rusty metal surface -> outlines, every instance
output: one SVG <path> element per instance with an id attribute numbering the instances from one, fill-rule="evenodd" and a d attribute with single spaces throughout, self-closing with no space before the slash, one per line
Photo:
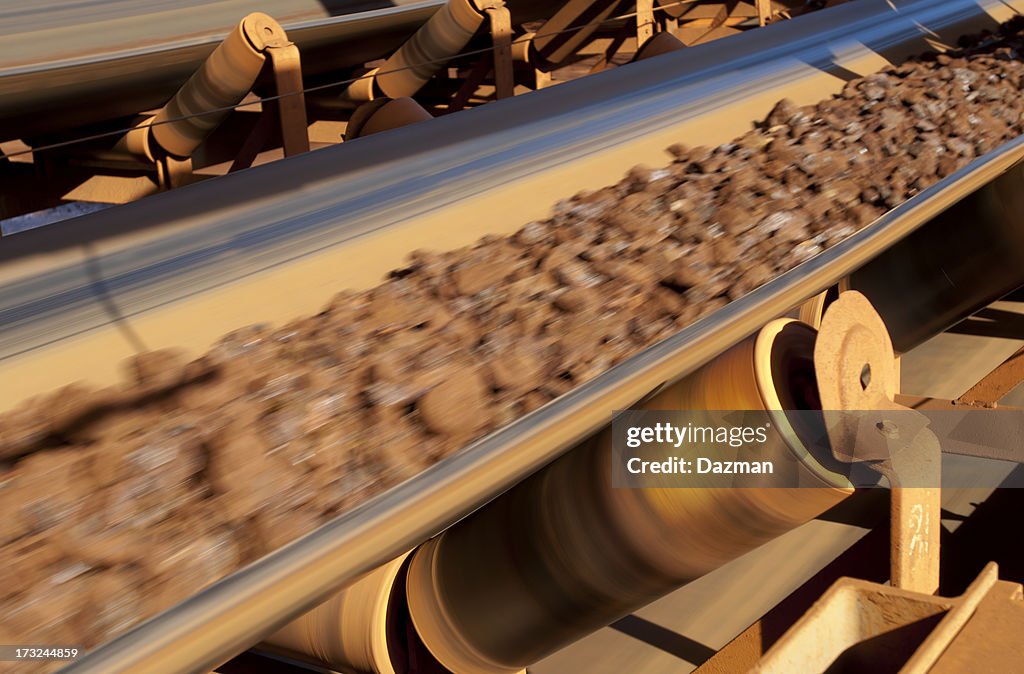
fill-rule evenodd
<path id="1" fill-rule="evenodd" d="M 958 398 L 957 402 L 966 404 L 994 406 L 1004 397 L 1024 381 L 1024 347 L 1013 354 L 976 384 Z"/>
<path id="2" fill-rule="evenodd" d="M 990 562 L 962 595 L 954 598 L 944 598 L 849 578 L 839 579 L 768 652 L 751 671 L 760 674 L 771 674 L 797 671 L 809 673 L 866 668 L 915 674 L 930 672 L 966 671 L 980 666 L 986 671 L 1019 671 L 1019 630 L 1024 624 L 1024 605 L 1020 584 L 998 580 L 998 566 Z"/>

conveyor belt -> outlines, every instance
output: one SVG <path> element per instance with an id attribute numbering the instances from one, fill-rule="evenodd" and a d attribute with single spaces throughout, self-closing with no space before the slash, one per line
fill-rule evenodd
<path id="1" fill-rule="evenodd" d="M 40 65 L 77 59 L 87 59 L 135 48 L 159 49 L 168 45 L 204 39 L 215 39 L 230 30 L 242 16 L 255 11 L 271 12 L 282 23 L 297 24 L 395 7 L 436 6 L 440 3 L 404 0 L 381 2 L 377 0 L 271 0 L 264 2 L 257 0 L 171 1 L 111 0 L 65 1 L 42 3 L 26 1 L 5 2 L 0 11 L 1 63 L 6 67 Z"/>
<path id="2" fill-rule="evenodd" d="M 264 0 L 219 0 L 215 2 L 145 2 L 134 0 L 40 3 L 28 1 L 9 2 L 0 7 L 0 140 L 61 132 L 73 127 L 137 113 L 164 104 L 241 18 L 252 11 L 262 11 L 278 20 L 302 51 L 305 76 L 357 66 L 390 53 L 445 3 L 440 0 Z M 544 2 L 520 0 L 509 3 L 520 22 L 545 15 Z"/>
<path id="3" fill-rule="evenodd" d="M 106 385 L 117 379 L 119 362 L 139 348 L 183 347 L 198 353 L 227 331 L 255 321 L 281 321 L 316 312 L 339 288 L 367 288 L 402 263 L 410 249 L 465 246 L 486 233 L 505 233 L 547 213 L 550 204 L 579 190 L 613 182 L 636 163 L 663 163 L 664 148 L 680 140 L 703 145 L 734 139 L 785 96 L 799 103 L 816 101 L 841 88 L 844 79 L 829 72 L 872 72 L 885 62 L 881 52 L 893 59 L 929 48 L 922 24 L 953 42 L 956 35 L 990 26 L 1013 14 L 1005 2 L 983 3 L 994 19 L 972 2 L 912 2 L 896 14 L 886 3 L 867 0 L 752 32 L 740 40 L 725 40 L 601 74 L 447 118 L 295 158 L 4 240 L 0 252 L 0 374 L 15 384 L 0 390 L 0 408 L 79 378 Z"/>
<path id="4" fill-rule="evenodd" d="M 337 588 L 397 556 L 437 532 L 443 530 L 561 454 L 582 437 L 607 424 L 613 410 L 627 408 L 660 385 L 689 373 L 791 306 L 856 269 L 961 198 L 1001 176 L 1007 186 L 1019 185 L 1024 178 L 1024 137 L 983 158 L 828 251 L 544 407 L 473 444 L 439 464 L 222 581 L 162 615 L 123 635 L 66 669 L 67 673 L 148 671 L 157 672 L 202 671 L 264 637 L 324 600 Z"/>
<path id="5" fill-rule="evenodd" d="M 874 70 L 883 60 L 922 50 L 935 35 L 948 39 L 1010 17 L 1014 6 L 1001 2 L 920 2 L 903 4 L 894 13 L 885 2 L 862 1 L 751 34 L 589 78 L 440 121 L 297 158 L 11 239 L 0 248 L 0 322 L 6 326 L 0 345 L 0 376 L 16 385 L 4 393 L 4 405 L 78 377 L 110 384 L 120 356 L 130 354 L 139 340 L 149 348 L 179 345 L 199 350 L 224 331 L 255 320 L 281 320 L 313 311 L 336 289 L 370 285 L 413 248 L 459 246 L 489 232 L 506 232 L 543 213 L 551 202 L 578 189 L 610 181 L 637 162 L 654 162 L 669 143 L 694 139 L 711 143 L 733 137 L 784 94 L 800 103 L 819 99 L 840 88 L 843 80 L 829 72 Z M 844 277 L 962 198 L 1001 175 L 1017 185 L 1024 142 L 1016 141 L 936 185 L 841 244 L 547 406 L 471 446 L 432 469 L 215 586 L 74 665 L 73 671 L 188 671 L 207 666 L 253 642 L 320 601 L 347 580 L 379 565 L 448 525 L 541 466 L 659 384 L 682 376 L 810 295 Z"/>
<path id="6" fill-rule="evenodd" d="M 1010 17 L 1007 3 L 933 2 L 903 4 L 897 14 L 885 2 L 859 2 L 754 33 L 747 40 L 718 43 L 497 104 L 419 129 L 414 127 L 277 164 L 8 240 L 0 253 L 0 315 L 3 325 L 0 375 L 14 390 L 4 390 L 4 405 L 77 377 L 110 384 L 118 361 L 140 342 L 150 349 L 173 344 L 199 350 L 224 331 L 252 321 L 281 321 L 313 310 L 338 288 L 370 286 L 414 247 L 449 248 L 513 228 L 546 210 L 550 201 L 581 188 L 607 183 L 635 163 L 653 162 L 672 141 L 696 136 L 709 143 L 729 138 L 766 113 L 782 92 L 800 102 L 818 99 L 843 86 L 833 71 L 869 72 L 891 57 L 921 50 L 933 33 L 949 39 Z M 841 279 L 950 206 L 1001 175 L 1015 188 L 1024 144 L 1016 141 L 933 187 L 843 243 L 534 413 L 482 440 L 375 501 L 353 511 L 120 638 L 77 664 L 72 671 L 189 671 L 207 667 L 285 624 L 347 581 L 421 542 L 543 465 L 662 382 L 681 377 L 808 296 Z M 379 163 L 381 158 L 404 158 L 401 164 Z"/>

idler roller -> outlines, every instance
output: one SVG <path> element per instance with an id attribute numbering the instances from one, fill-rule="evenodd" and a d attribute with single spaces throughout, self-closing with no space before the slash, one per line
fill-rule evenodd
<path id="1" fill-rule="evenodd" d="M 797 313 L 800 320 L 817 330 L 820 328 L 825 309 L 839 297 L 839 290 L 838 286 L 831 286 L 827 290 L 823 291 L 804 301 L 798 308 Z"/>
<path id="2" fill-rule="evenodd" d="M 839 295 L 839 291 L 855 290 L 866 297 L 880 316 L 897 353 L 905 353 L 1024 285 L 1024 267 L 1019 262 L 1024 256 L 1024 229 L 1018 225 L 1024 214 L 1024 192 L 1019 187 L 1024 175 L 1024 165 L 1016 164 L 877 255 L 838 284 L 805 301 L 799 308 L 800 319 L 814 327 L 820 325 L 824 311 Z"/>
<path id="3" fill-rule="evenodd" d="M 366 575 L 333 596 L 325 602 L 281 629 L 263 642 L 265 648 L 306 662 L 336 670 L 369 674 L 404 674 L 415 671 L 425 674 L 443 671 L 423 648 L 409 628 L 404 592 L 407 553 Z"/>
<path id="4" fill-rule="evenodd" d="M 347 97 L 357 101 L 371 100 L 378 93 L 393 99 L 411 96 L 420 90 L 425 83 L 444 66 L 444 62 L 460 53 L 481 26 L 485 17 L 472 0 L 451 0 L 440 9 L 378 69 L 372 72 L 371 77 L 356 81 L 347 90 Z"/>
<path id="5" fill-rule="evenodd" d="M 1024 227 L 1019 226 L 1024 215 L 1023 165 L 1018 163 L 878 255 L 840 284 L 843 290 L 857 290 L 868 298 L 883 320 L 897 352 L 904 353 L 1007 294 L 1024 285 Z"/>
<path id="6" fill-rule="evenodd" d="M 365 103 L 355 111 L 349 121 L 344 138 L 347 141 L 415 123 L 432 119 L 432 115 L 412 98 L 407 97 L 398 99 L 380 98 Z"/>
<path id="7" fill-rule="evenodd" d="M 686 46 L 678 37 L 667 31 L 657 33 L 645 42 L 637 51 L 633 59 L 634 62 L 676 51 L 686 48 Z"/>
<path id="8" fill-rule="evenodd" d="M 244 18 L 166 105 L 156 115 L 150 130 L 153 139 L 167 153 L 180 157 L 188 157 L 224 120 L 231 110 L 221 110 L 239 104 L 252 88 L 265 62 L 264 50 L 270 46 L 280 46 L 288 44 L 286 33 L 275 20 L 265 14 L 253 13 Z"/>
<path id="9" fill-rule="evenodd" d="M 817 516 L 852 493 L 844 476 L 830 469 L 834 458 L 810 455 L 802 438 L 821 438 L 824 426 L 806 429 L 780 411 L 771 417 L 779 432 L 764 448 L 764 457 L 774 460 L 777 475 L 758 475 L 759 484 L 800 484 L 808 487 L 711 488 L 707 487 L 627 489 L 611 487 L 611 430 L 597 434 L 540 472 L 415 551 L 410 565 L 406 589 L 412 621 L 427 648 L 447 669 L 462 674 L 510 672 L 519 669 Z M 813 359 L 815 331 L 805 324 L 788 319 L 775 321 L 693 374 L 642 403 L 643 410 L 761 410 L 816 409 L 817 401 Z"/>

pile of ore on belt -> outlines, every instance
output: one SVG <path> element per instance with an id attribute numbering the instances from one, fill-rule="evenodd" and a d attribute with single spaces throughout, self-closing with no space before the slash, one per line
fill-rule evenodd
<path id="1" fill-rule="evenodd" d="M 636 168 L 617 184 L 560 202 L 548 220 L 528 223 L 511 237 L 491 236 L 458 251 L 414 253 L 405 267 L 372 291 L 340 293 L 323 312 L 279 328 L 253 325 L 228 335 L 208 354 L 190 363 L 167 351 L 147 354 L 128 363 L 129 381 L 122 387 L 92 392 L 75 386 L 30 402 L 0 419 L 0 569 L 0 643 L 55 643 L 94 646 L 452 453 L 470 441 L 525 414 L 833 245 L 934 182 L 1022 132 L 1022 41 L 1013 27 L 999 35 L 976 38 L 959 52 L 926 56 L 849 83 L 832 99 L 804 108 L 783 100 L 757 128 L 720 147 L 672 147 L 673 163 L 659 169 Z"/>

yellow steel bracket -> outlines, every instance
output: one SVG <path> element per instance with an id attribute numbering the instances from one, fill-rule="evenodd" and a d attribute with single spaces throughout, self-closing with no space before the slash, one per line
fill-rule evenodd
<path id="1" fill-rule="evenodd" d="M 636 0 L 636 37 L 638 49 L 654 36 L 655 29 L 654 6 L 654 0 Z"/>
<path id="2" fill-rule="evenodd" d="M 269 64 L 273 74 L 277 99 L 272 101 L 276 108 L 280 121 L 284 155 L 291 156 L 309 151 L 309 143 L 306 112 L 299 50 L 292 42 L 286 44 L 268 46 L 266 53 L 269 58 Z"/>
<path id="3" fill-rule="evenodd" d="M 250 134 L 230 168 L 232 172 L 250 166 L 264 146 L 275 123 L 279 125 L 284 155 L 288 157 L 309 151 L 308 128 L 299 49 L 287 37 L 283 30 L 278 25 L 271 31 L 252 21 L 251 15 L 242 21 L 243 32 L 256 50 L 266 57 L 264 68 L 269 68 L 274 84 L 274 96 L 263 102 L 263 110 L 260 121 Z"/>
<path id="4" fill-rule="evenodd" d="M 861 462 L 888 479 L 891 489 L 891 581 L 895 587 L 932 594 L 938 589 L 939 571 L 941 448 L 924 415 L 894 402 L 897 380 L 893 347 L 884 323 L 864 296 L 854 291 L 843 292 L 825 311 L 815 346 L 814 363 L 828 437 L 835 457 L 848 463 Z"/>
<path id="5" fill-rule="evenodd" d="M 501 99 L 511 97 L 514 92 L 514 82 L 512 48 L 512 30 L 511 15 L 505 3 L 500 0 L 480 0 L 476 3 L 488 18 L 493 48 L 493 59 L 496 93 L 496 98 Z"/>
<path id="6" fill-rule="evenodd" d="M 483 55 L 477 62 L 463 82 L 449 104 L 448 112 L 455 112 L 464 108 L 492 70 L 495 78 L 495 98 L 500 99 L 508 98 L 514 95 L 514 61 L 525 54 L 521 49 L 515 54 L 513 50 L 511 17 L 508 9 L 502 0 L 476 0 L 475 5 L 488 19 L 493 48 L 492 53 Z"/>
<path id="7" fill-rule="evenodd" d="M 276 97 L 264 103 L 264 114 L 236 158 L 231 170 L 250 165 L 268 137 L 275 121 L 279 121 L 285 156 L 308 151 L 309 146 L 299 52 L 278 23 L 268 15 L 256 12 L 247 15 L 210 55 L 203 64 L 165 105 L 152 118 L 141 121 L 119 144 L 128 152 L 147 159 L 156 165 L 160 185 L 165 188 L 180 185 L 191 171 L 190 157 L 251 91 L 261 73 L 268 67 L 272 70 Z"/>

